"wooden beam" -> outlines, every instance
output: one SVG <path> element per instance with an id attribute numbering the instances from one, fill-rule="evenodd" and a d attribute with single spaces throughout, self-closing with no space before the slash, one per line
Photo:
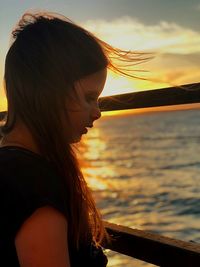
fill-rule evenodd
<path id="1" fill-rule="evenodd" d="M 112 242 L 109 244 L 104 244 L 104 247 L 112 250 L 138 259 L 158 266 L 167 267 L 193 267 L 200 266 L 200 244 L 178 240 L 144 231 L 130 228 L 108 222 L 104 222 L 105 225 L 108 232 L 113 238 Z"/>
<path id="2" fill-rule="evenodd" d="M 195 83 L 193 84 L 188 84 L 177 87 L 172 87 L 138 92 L 115 95 L 108 97 L 101 97 L 99 100 L 99 104 L 101 111 L 109 111 L 140 108 L 153 107 L 163 106 L 170 105 L 186 104 L 195 103 L 200 103 L 200 83 Z"/>

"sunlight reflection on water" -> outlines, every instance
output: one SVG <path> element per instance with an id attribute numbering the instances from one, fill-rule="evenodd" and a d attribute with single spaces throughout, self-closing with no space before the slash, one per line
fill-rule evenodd
<path id="1" fill-rule="evenodd" d="M 149 231 L 187 241 L 192 240 L 200 243 L 200 181 L 199 177 L 200 165 L 199 154 L 200 156 L 200 125 L 199 121 L 200 113 L 199 109 L 186 111 L 147 114 L 136 116 L 132 115 L 125 117 L 103 118 L 97 122 L 96 127 L 90 130 L 88 134 L 83 139 L 80 156 L 87 164 L 82 170 L 90 187 L 92 188 L 97 204 L 100 209 L 105 220 L 115 223 Z M 152 265 L 109 251 L 109 267 L 114 266 L 152 266 Z"/>

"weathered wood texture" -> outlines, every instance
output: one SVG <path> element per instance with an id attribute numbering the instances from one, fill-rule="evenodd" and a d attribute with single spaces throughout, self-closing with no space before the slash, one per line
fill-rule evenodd
<path id="1" fill-rule="evenodd" d="M 186 104 L 195 103 L 200 103 L 200 83 L 196 83 L 192 84 L 183 85 L 178 87 L 170 87 L 168 88 L 151 90 L 138 92 L 115 95 L 108 97 L 101 97 L 99 100 L 99 104 L 101 111 L 109 111 L 140 108 L 153 107 L 163 106 L 170 105 Z"/>
<path id="2" fill-rule="evenodd" d="M 178 240 L 144 231 L 130 228 L 114 224 L 108 222 L 104 222 L 108 233 L 114 238 L 110 244 L 104 244 L 105 248 L 121 253 L 158 266 L 167 267 L 200 267 L 200 244 Z"/>

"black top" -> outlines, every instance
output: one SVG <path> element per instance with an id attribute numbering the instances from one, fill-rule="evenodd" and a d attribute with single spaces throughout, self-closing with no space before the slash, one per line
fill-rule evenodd
<path id="1" fill-rule="evenodd" d="M 38 208 L 46 205 L 50 205 L 57 209 L 64 214 L 66 215 L 63 198 L 63 186 L 58 178 L 58 174 L 52 164 L 40 155 L 21 147 L 11 146 L 0 147 L 0 229 L 0 258 L 1 266 L 16 267 L 20 267 L 18 260 L 14 240 L 17 232 L 28 217 Z M 97 249 L 91 244 L 77 251 L 71 248 L 69 243 L 69 252 L 71 264 L 72 267 L 86 266 L 97 267 L 104 267 L 107 263 L 107 259 L 102 250 L 103 249 Z"/>

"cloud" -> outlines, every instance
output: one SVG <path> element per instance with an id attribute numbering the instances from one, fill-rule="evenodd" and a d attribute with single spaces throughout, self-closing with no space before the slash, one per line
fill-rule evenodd
<path id="1" fill-rule="evenodd" d="M 200 4 L 198 4 L 195 9 L 200 11 Z"/>
<path id="2" fill-rule="evenodd" d="M 89 20 L 82 24 L 85 28 L 94 33 L 99 37 L 111 44 L 125 49 L 143 50 L 154 51 L 164 53 L 186 54 L 195 53 L 200 53 L 200 33 L 188 28 L 183 27 L 175 23 L 171 23 L 166 21 L 162 21 L 155 25 L 146 25 L 140 21 L 136 19 L 127 16 L 114 20 L 110 21 L 102 20 Z"/>
<path id="3" fill-rule="evenodd" d="M 200 65 L 200 53 L 186 54 L 188 55 L 174 54 L 167 53 L 165 54 L 161 54 L 158 56 L 153 60 L 148 62 L 148 68 L 153 72 L 151 73 L 156 73 L 158 77 L 162 77 L 162 80 L 174 83 L 181 84 L 191 83 L 196 82 L 200 82 L 200 70 L 199 72 Z"/>
<path id="4" fill-rule="evenodd" d="M 184 27 L 172 22 L 162 21 L 154 25 L 147 25 L 137 19 L 126 16 L 118 19 L 109 21 L 103 20 L 89 20 L 81 25 L 98 36 L 98 37 L 112 45 L 123 49 L 141 51 L 148 51 L 157 53 L 156 57 L 143 65 L 142 63 L 141 68 L 150 71 L 147 74 L 148 81 L 132 80 L 124 78 L 124 84 L 122 79 L 108 83 L 106 94 L 111 93 L 110 87 L 114 91 L 119 82 L 119 91 L 122 87 L 124 91 L 153 89 L 196 82 L 200 82 L 200 74 L 199 70 L 200 64 L 200 33 L 189 28 Z"/>

